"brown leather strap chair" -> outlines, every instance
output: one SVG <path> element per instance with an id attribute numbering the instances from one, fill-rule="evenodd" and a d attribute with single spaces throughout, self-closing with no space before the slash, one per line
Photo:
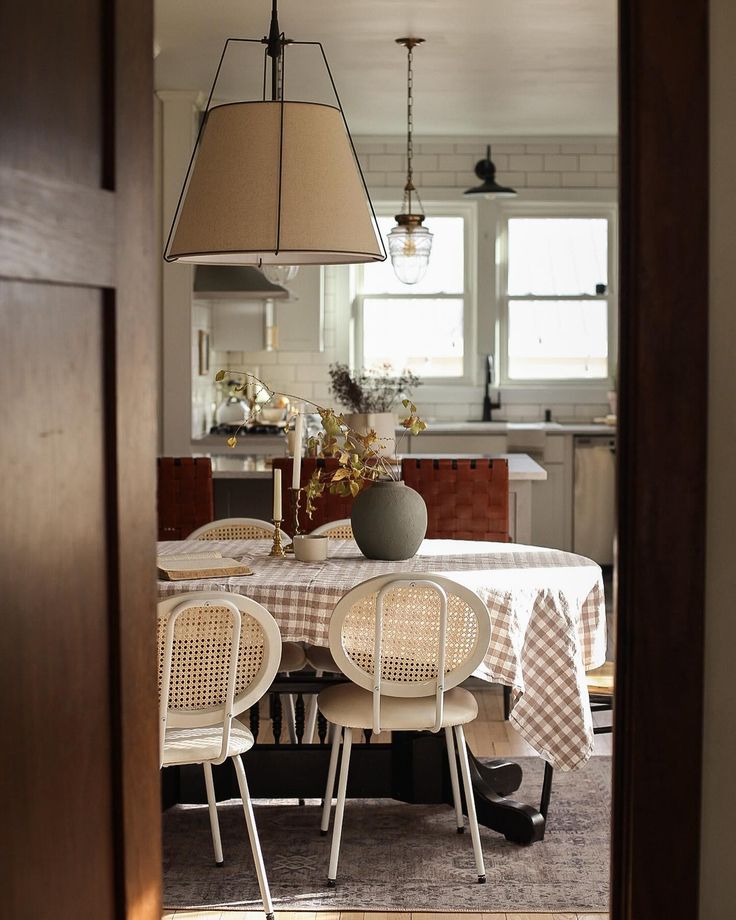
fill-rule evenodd
<path id="1" fill-rule="evenodd" d="M 402 461 L 402 478 L 406 484 L 421 494 L 427 506 L 428 516 L 427 538 L 477 540 L 509 543 L 509 507 L 508 464 L 505 459 L 483 459 L 421 458 L 405 457 Z"/>
<path id="2" fill-rule="evenodd" d="M 185 539 L 197 528 L 213 520 L 214 516 L 213 493 L 211 462 L 209 458 L 178 458 L 164 457 L 157 460 L 158 472 L 157 505 L 158 509 L 158 540 L 178 540 Z"/>
<path id="3" fill-rule="evenodd" d="M 299 519 L 301 532 L 307 533 L 324 524 L 350 518 L 353 501 L 353 497 L 342 497 L 330 494 L 327 488 L 315 503 L 316 508 L 312 518 L 307 517 L 303 500 L 300 508 Z M 288 490 L 291 486 L 293 471 L 293 458 L 273 458 L 273 468 L 282 470 L 282 506 L 284 510 L 284 529 L 290 534 L 291 520 L 291 508 Z M 305 487 L 317 466 L 327 472 L 334 472 L 338 467 L 338 460 L 330 458 L 302 458 L 300 481 L 301 487 Z"/>

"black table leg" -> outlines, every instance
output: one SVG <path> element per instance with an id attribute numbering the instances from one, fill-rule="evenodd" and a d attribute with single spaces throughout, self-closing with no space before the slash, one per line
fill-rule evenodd
<path id="1" fill-rule="evenodd" d="M 545 819 L 538 809 L 530 805 L 509 798 L 510 794 L 518 789 L 521 783 L 522 773 L 521 767 L 515 762 L 501 759 L 483 763 L 478 760 L 468 747 L 468 754 L 476 808 L 479 823 L 503 834 L 508 841 L 524 845 L 543 839 L 545 828 Z"/>

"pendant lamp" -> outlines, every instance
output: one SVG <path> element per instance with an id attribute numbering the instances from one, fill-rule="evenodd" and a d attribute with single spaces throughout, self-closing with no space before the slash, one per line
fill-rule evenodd
<path id="1" fill-rule="evenodd" d="M 383 261 L 386 257 L 372 205 L 325 54 L 320 42 L 296 42 L 286 38 L 278 23 L 277 0 L 273 0 L 269 35 L 261 39 L 227 38 L 222 52 L 163 255 L 168 262 L 289 267 L 307 264 L 336 264 Z M 211 106 L 224 58 L 233 43 L 264 45 L 263 80 L 255 98 Z M 337 104 L 303 101 L 287 93 L 286 59 L 289 46 L 311 46 L 318 49 Z"/>
<path id="2" fill-rule="evenodd" d="M 491 159 L 491 148 L 489 144 L 486 149 L 486 158 L 478 162 L 475 167 L 475 174 L 484 182 L 479 186 L 469 189 L 464 192 L 465 195 L 481 196 L 488 199 L 516 197 L 517 193 L 514 189 L 498 184 L 495 179 L 496 168 Z"/>
<path id="3" fill-rule="evenodd" d="M 408 63 L 407 80 L 407 173 L 402 204 L 402 213 L 395 216 L 397 224 L 388 234 L 389 251 L 395 275 L 404 284 L 415 284 L 423 278 L 428 267 L 433 235 L 423 224 L 425 217 L 420 197 L 413 183 L 413 48 L 425 41 L 421 38 L 400 38 L 395 41 L 407 48 Z"/>

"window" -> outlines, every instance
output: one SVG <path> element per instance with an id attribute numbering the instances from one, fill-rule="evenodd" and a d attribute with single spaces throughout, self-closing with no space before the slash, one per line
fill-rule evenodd
<path id="1" fill-rule="evenodd" d="M 599 213 L 571 216 L 529 214 L 507 217 L 502 237 L 500 274 L 502 327 L 502 362 L 504 382 L 606 380 L 610 377 L 609 332 L 613 316 L 611 287 L 609 278 L 613 223 L 612 215 Z"/>
<path id="2" fill-rule="evenodd" d="M 426 224 L 434 235 L 429 267 L 423 279 L 415 285 L 406 286 L 395 277 L 390 261 L 362 265 L 356 269 L 356 362 L 366 368 L 375 368 L 388 364 L 398 372 L 407 368 L 422 378 L 459 379 L 466 374 L 466 331 L 469 319 L 466 247 L 469 212 L 461 214 L 456 212 L 427 216 Z M 390 216 L 378 216 L 378 225 L 384 240 L 395 222 Z"/>

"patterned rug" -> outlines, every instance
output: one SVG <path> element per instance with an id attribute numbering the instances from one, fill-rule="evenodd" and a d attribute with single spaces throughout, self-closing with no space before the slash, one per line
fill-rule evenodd
<path id="1" fill-rule="evenodd" d="M 480 827 L 488 880 L 486 885 L 477 885 L 470 834 L 456 834 L 453 809 L 443 806 L 408 805 L 390 800 L 349 800 L 346 806 L 337 888 L 327 888 L 326 878 L 331 836 L 319 836 L 319 805 L 311 799 L 306 806 L 275 804 L 256 805 L 256 819 L 276 910 L 299 911 L 453 911 L 605 911 L 608 905 L 611 757 L 595 756 L 581 772 L 555 773 L 548 827 L 544 841 L 523 848 L 507 842 L 500 834 Z M 258 891 L 241 806 L 235 802 L 219 806 L 225 866 L 214 867 L 207 806 L 177 806 L 164 814 L 164 902 L 167 908 L 260 909 Z M 542 762 L 532 758 L 518 758 L 524 769 L 524 782 L 516 799 L 537 803 L 542 781 Z"/>

